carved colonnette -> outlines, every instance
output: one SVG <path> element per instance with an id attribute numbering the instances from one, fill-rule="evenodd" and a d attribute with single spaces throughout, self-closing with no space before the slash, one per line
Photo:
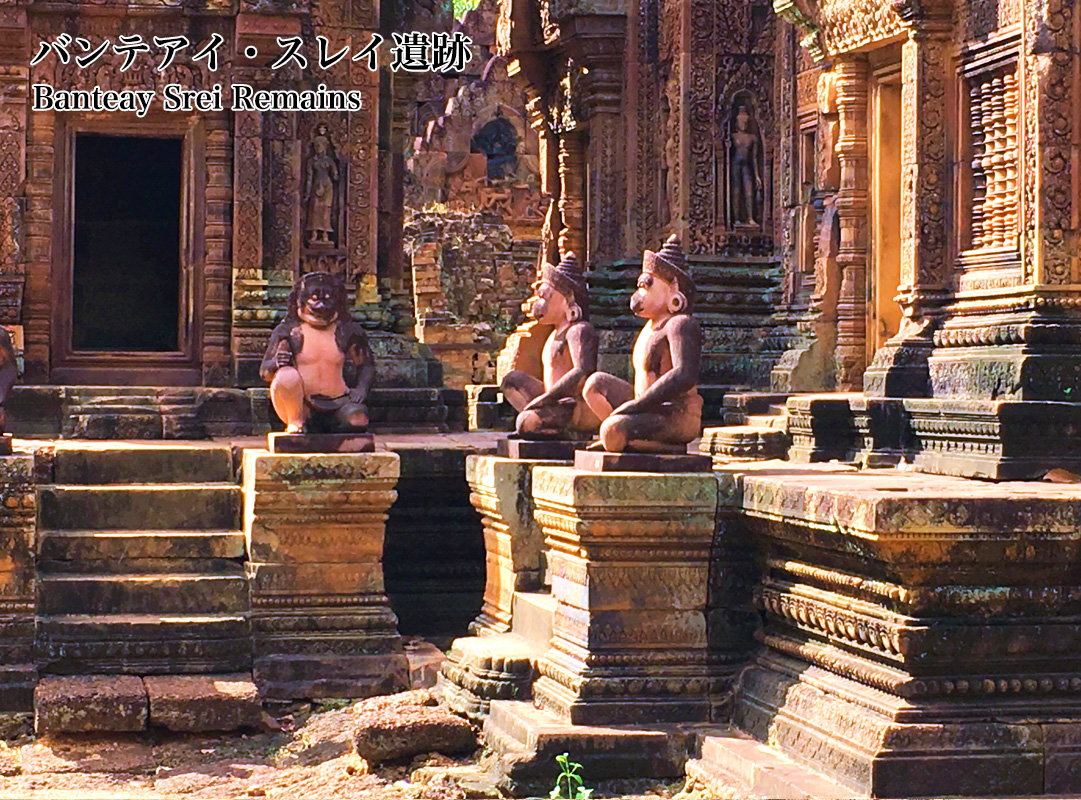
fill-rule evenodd
<path id="1" fill-rule="evenodd" d="M 408 665 L 397 628 L 397 619 L 384 592 L 382 559 L 387 511 L 395 500 L 400 461 L 396 453 L 273 455 L 263 449 L 244 451 L 245 531 L 248 541 L 253 667 L 254 678 L 263 696 L 278 699 L 325 697 L 361 697 L 403 690 L 408 687 Z"/>
<path id="2" fill-rule="evenodd" d="M 776 463 L 741 467 L 721 505 L 733 504 L 756 542 L 763 571 L 754 596 L 765 617 L 760 650 L 741 678 L 733 720 L 744 730 L 854 790 L 880 796 L 1065 792 L 1076 791 L 1076 722 L 1081 719 L 1081 676 L 1075 668 L 1081 635 L 1074 612 L 1081 590 L 1073 568 L 1081 541 L 1078 530 L 1081 497 L 1075 488 L 1038 484 L 1003 488 L 951 479 L 880 472 L 859 473 L 836 467 L 793 469 Z"/>

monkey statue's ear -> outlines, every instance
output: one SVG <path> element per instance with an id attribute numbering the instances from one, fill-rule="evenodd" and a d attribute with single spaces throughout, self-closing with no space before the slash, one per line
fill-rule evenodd
<path id="1" fill-rule="evenodd" d="M 580 307 L 577 303 L 572 303 L 569 307 L 569 311 L 568 316 L 572 322 L 578 322 L 582 317 L 582 311 Z"/>
<path id="2" fill-rule="evenodd" d="M 688 302 L 686 297 L 681 291 L 676 291 L 673 296 L 669 299 L 668 310 L 673 314 L 678 314 L 685 310 L 688 306 Z"/>

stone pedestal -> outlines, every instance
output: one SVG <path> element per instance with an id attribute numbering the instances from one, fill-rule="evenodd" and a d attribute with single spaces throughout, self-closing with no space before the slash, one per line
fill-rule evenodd
<path id="1" fill-rule="evenodd" d="M 248 545 L 254 678 L 263 696 L 273 699 L 360 697 L 399 691 L 408 687 L 408 664 L 397 628 L 397 621 L 384 593 L 382 559 L 386 513 L 396 497 L 395 486 L 399 476 L 399 457 L 392 453 L 331 454 L 271 454 L 265 450 L 244 451 L 245 531 Z"/>
<path id="2" fill-rule="evenodd" d="M 33 484 L 34 456 L 17 454 L 0 458 L 0 581 L 0 705 L 0 714 L 30 712 L 33 708 L 33 693 L 37 678 L 33 649 L 34 641 L 36 581 L 34 563 L 36 500 Z"/>
<path id="3" fill-rule="evenodd" d="M 505 633 L 511 629 L 512 606 L 515 591 L 529 592 L 539 590 L 543 581 L 543 567 L 542 554 L 544 535 L 533 515 L 532 474 L 534 467 L 543 462 L 474 455 L 466 459 L 466 477 L 471 490 L 470 501 L 481 516 L 484 532 L 486 575 L 483 605 L 480 613 L 470 625 L 470 631 L 477 635 Z"/>
<path id="4" fill-rule="evenodd" d="M 788 452 L 789 460 L 802 463 L 824 462 L 833 460 L 844 461 L 854 460 L 858 448 L 857 433 L 849 401 L 860 395 L 840 393 L 833 394 L 801 395 L 790 397 L 787 402 L 788 416 L 788 432 L 792 442 Z"/>
<path id="5" fill-rule="evenodd" d="M 743 523 L 755 538 L 763 571 L 755 595 L 767 618 L 758 640 L 765 646 L 741 676 L 732 720 L 743 730 L 856 792 L 878 797 L 965 795 L 977 797 L 1069 793 L 1081 790 L 1081 676 L 1077 669 L 1081 640 L 1076 604 L 1081 588 L 1076 568 L 1081 542 L 1081 488 L 1047 483 L 995 484 L 887 470 L 849 471 L 825 465 L 796 470 L 746 466 L 722 501 L 741 509 Z"/>
<path id="6" fill-rule="evenodd" d="M 659 474 L 651 473 L 588 473 L 569 467 L 536 467 L 532 478 L 537 520 L 544 529 L 556 606 L 551 644 L 539 664 L 540 677 L 534 687 L 535 705 L 574 725 L 602 725 L 709 720 L 711 677 L 708 662 L 707 609 L 710 550 L 716 523 L 717 481 L 712 473 Z"/>

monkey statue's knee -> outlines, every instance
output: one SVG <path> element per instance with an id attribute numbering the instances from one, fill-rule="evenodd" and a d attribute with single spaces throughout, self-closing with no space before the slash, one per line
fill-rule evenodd
<path id="1" fill-rule="evenodd" d="M 613 409 L 613 404 L 609 401 L 604 388 L 604 378 L 603 373 L 594 373 L 586 379 L 582 389 L 582 397 L 588 407 L 599 419 L 603 420 L 609 416 Z"/>
<path id="2" fill-rule="evenodd" d="M 628 444 L 628 435 L 627 426 L 630 421 L 630 417 L 624 415 L 608 416 L 600 426 L 600 440 L 607 452 L 622 452 Z"/>
<path id="3" fill-rule="evenodd" d="M 303 382 L 299 372 L 295 367 L 283 367 L 278 369 L 273 378 L 270 385 L 270 390 L 272 394 L 279 394 L 288 395 L 297 394 L 302 400 L 303 396 Z"/>
<path id="4" fill-rule="evenodd" d="M 536 378 L 523 371 L 513 370 L 506 375 L 501 383 L 500 388 L 508 402 L 519 412 L 538 394 L 543 390 L 543 384 Z M 537 384 L 541 385 L 537 391 Z M 530 391 L 531 386 L 535 391 Z"/>
<path id="5" fill-rule="evenodd" d="M 353 429 L 349 432 L 362 432 L 366 430 L 370 421 L 367 409 L 363 404 L 348 403 L 341 408 L 336 415 L 339 424 L 343 427 L 349 429 Z"/>
<path id="6" fill-rule="evenodd" d="M 519 413 L 516 419 L 516 433 L 520 436 L 525 436 L 538 433 L 544 428 L 544 419 L 536 411 L 530 410 Z"/>
<path id="7" fill-rule="evenodd" d="M 292 433 L 300 432 L 303 428 L 306 417 L 304 402 L 304 389 L 302 379 L 297 369 L 293 367 L 282 367 L 277 370 L 271 382 L 270 389 L 271 402 L 275 411 L 286 425 L 287 431 Z"/>

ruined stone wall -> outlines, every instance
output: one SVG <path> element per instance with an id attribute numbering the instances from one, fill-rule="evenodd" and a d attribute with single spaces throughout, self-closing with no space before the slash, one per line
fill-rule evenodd
<path id="1" fill-rule="evenodd" d="M 535 254 L 538 243 L 536 230 L 514 229 L 492 215 L 446 212 L 415 213 L 405 227 L 405 243 L 413 268 L 413 285 L 417 313 L 416 334 L 419 340 L 430 347 L 443 364 L 445 385 L 462 389 L 467 383 L 495 383 L 495 360 L 507 336 L 524 318 L 521 306 L 530 293 L 535 274 Z"/>

